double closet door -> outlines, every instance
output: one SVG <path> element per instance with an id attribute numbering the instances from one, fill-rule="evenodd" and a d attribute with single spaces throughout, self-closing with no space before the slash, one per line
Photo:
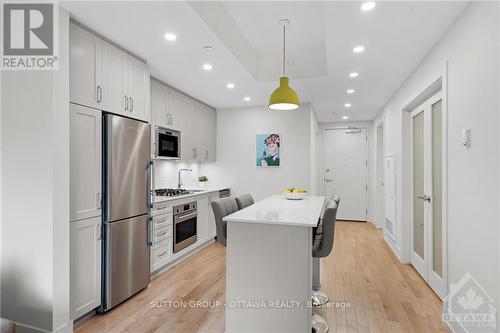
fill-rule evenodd
<path id="1" fill-rule="evenodd" d="M 411 112 L 412 182 L 412 187 L 411 264 L 438 295 L 443 299 L 445 292 L 445 286 L 443 276 L 444 269 L 443 214 L 443 141 L 442 100 L 440 91 Z"/>

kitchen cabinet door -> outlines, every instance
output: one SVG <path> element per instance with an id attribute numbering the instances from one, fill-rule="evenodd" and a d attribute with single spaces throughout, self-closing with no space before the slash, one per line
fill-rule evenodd
<path id="1" fill-rule="evenodd" d="M 152 117 L 154 125 L 162 127 L 168 127 L 169 123 L 169 118 L 167 114 L 167 91 L 165 86 L 160 83 L 156 81 L 152 80 L 151 83 L 151 89 L 152 93 L 151 96 L 152 113 L 153 111 Z"/>
<path id="2" fill-rule="evenodd" d="M 70 103 L 70 220 L 75 221 L 97 216 L 101 216 L 101 155 L 102 135 L 101 131 L 102 125 L 101 111 L 99 110 Z"/>
<path id="3" fill-rule="evenodd" d="M 195 137 L 195 133 L 196 129 L 193 123 L 195 118 L 194 112 L 194 101 L 190 98 L 186 96 L 182 95 L 180 99 L 181 103 L 181 108 L 183 119 L 183 126 L 181 134 L 181 159 L 184 161 L 196 161 Z"/>
<path id="4" fill-rule="evenodd" d="M 99 306 L 101 303 L 101 237 L 101 216 L 79 221 L 70 224 L 70 316 L 72 320 L 76 319 Z"/>
<path id="5" fill-rule="evenodd" d="M 212 207 L 211 206 L 211 202 L 212 202 L 218 199 L 218 194 L 211 194 L 208 199 L 208 206 L 207 211 L 208 209 L 207 216 L 207 238 L 214 238 L 216 235 L 216 229 L 215 218 Z"/>
<path id="6" fill-rule="evenodd" d="M 216 137 L 217 129 L 216 110 L 210 108 L 209 131 L 209 138 L 208 142 L 209 146 L 208 151 L 209 151 L 208 162 L 215 162 L 216 160 Z"/>
<path id="7" fill-rule="evenodd" d="M 167 88 L 167 111 L 170 121 L 169 125 L 167 127 L 175 130 L 182 131 L 183 129 L 183 116 L 180 105 L 181 103 L 182 94 L 175 90 L 171 88 Z"/>
<path id="8" fill-rule="evenodd" d="M 70 24 L 70 101 L 76 103 L 96 108 L 100 108 L 101 100 L 100 92 L 101 84 L 101 40 L 89 32 L 74 24 Z"/>
<path id="9" fill-rule="evenodd" d="M 202 197 L 198 197 L 197 204 L 197 240 L 198 242 L 202 242 L 206 240 L 207 238 L 207 231 L 208 209 L 208 198 L 209 197 L 206 196 Z"/>
<path id="10" fill-rule="evenodd" d="M 150 120 L 149 103 L 150 80 L 149 71 L 146 64 L 130 56 L 128 58 L 128 63 L 127 80 L 129 104 L 127 110 L 131 114 L 128 116 L 135 118 L 148 121 Z"/>
<path id="11" fill-rule="evenodd" d="M 124 52 L 114 46 L 103 41 L 102 44 L 102 96 L 101 108 L 106 111 L 114 113 L 123 114 L 127 111 L 128 104 L 127 95 L 127 60 L 129 56 Z"/>

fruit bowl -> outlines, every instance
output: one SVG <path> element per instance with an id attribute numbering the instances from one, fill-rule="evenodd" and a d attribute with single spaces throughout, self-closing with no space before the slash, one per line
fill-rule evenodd
<path id="1" fill-rule="evenodd" d="M 304 199 L 308 192 L 302 189 L 296 189 L 290 188 L 292 189 L 285 189 L 283 192 L 284 197 L 289 200 L 300 200 Z"/>

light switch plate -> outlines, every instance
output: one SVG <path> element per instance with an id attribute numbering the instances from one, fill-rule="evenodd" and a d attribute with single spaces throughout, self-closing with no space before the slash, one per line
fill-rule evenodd
<path id="1" fill-rule="evenodd" d="M 470 147 L 471 145 L 471 129 L 466 129 L 462 131 L 462 144 L 466 147 Z"/>

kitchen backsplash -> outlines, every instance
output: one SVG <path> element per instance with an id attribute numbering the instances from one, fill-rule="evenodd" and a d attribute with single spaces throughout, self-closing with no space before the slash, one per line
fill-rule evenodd
<path id="1" fill-rule="evenodd" d="M 183 188 L 192 189 L 198 188 L 198 179 L 200 171 L 200 163 L 191 163 L 171 161 L 157 160 L 155 162 L 155 189 L 162 188 L 177 188 L 178 182 L 178 169 L 190 169 L 193 171 L 183 171 L 181 175 L 182 186 Z"/>

